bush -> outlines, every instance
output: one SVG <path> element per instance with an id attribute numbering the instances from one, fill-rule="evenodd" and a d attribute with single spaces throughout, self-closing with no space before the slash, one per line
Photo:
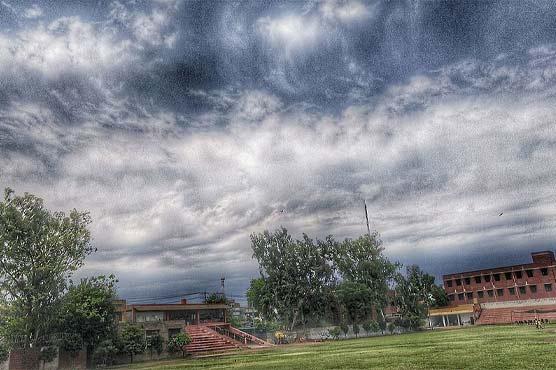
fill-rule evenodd
<path id="1" fill-rule="evenodd" d="M 47 363 L 53 361 L 56 357 L 58 355 L 58 351 L 56 347 L 52 346 L 44 346 L 46 347 L 42 347 L 40 351 L 39 358 L 43 363 Z"/>
<path id="2" fill-rule="evenodd" d="M 387 324 L 387 328 L 391 335 L 392 334 L 393 334 L 396 328 L 396 326 L 393 322 Z"/>
<path id="3" fill-rule="evenodd" d="M 149 352 L 151 357 L 155 351 L 159 356 L 162 353 L 163 349 L 164 340 L 163 339 L 160 335 L 153 335 L 155 336 L 150 336 L 146 338 L 146 346 Z"/>
<path id="4" fill-rule="evenodd" d="M 341 333 L 341 329 L 339 327 L 335 327 L 333 328 L 328 330 L 329 334 L 333 339 L 338 340 Z"/>
<path id="5" fill-rule="evenodd" d="M 355 334 L 356 338 L 357 338 L 360 331 L 360 329 L 359 325 L 354 323 L 352 326 L 353 333 Z"/>
<path id="6" fill-rule="evenodd" d="M 143 329 L 140 327 L 129 323 L 125 323 L 122 327 L 120 334 L 120 338 L 122 346 L 122 351 L 130 356 L 130 362 L 133 363 L 133 356 L 136 354 L 140 354 L 144 352 L 145 348 L 145 336 Z"/>
<path id="7" fill-rule="evenodd" d="M 185 357 L 186 353 L 186 347 L 192 340 L 188 333 L 183 332 L 176 335 L 169 340 L 168 343 L 167 349 L 169 353 L 174 353 L 180 351 L 182 352 L 182 357 Z"/>
<path id="8" fill-rule="evenodd" d="M 349 326 L 347 324 L 343 323 L 340 326 L 341 331 L 343 332 L 345 337 L 347 337 L 347 335 L 349 331 Z"/>

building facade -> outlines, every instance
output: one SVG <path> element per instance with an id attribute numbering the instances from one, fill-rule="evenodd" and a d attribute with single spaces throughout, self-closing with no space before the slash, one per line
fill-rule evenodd
<path id="1" fill-rule="evenodd" d="M 532 263 L 449 274 L 443 276 L 444 289 L 449 297 L 450 305 L 476 304 L 496 302 L 514 301 L 549 298 L 556 298 L 556 260 L 553 251 L 531 252 Z"/>

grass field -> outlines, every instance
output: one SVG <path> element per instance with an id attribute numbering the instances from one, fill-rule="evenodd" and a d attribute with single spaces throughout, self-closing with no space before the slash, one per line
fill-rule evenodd
<path id="1" fill-rule="evenodd" d="M 431 331 L 400 335 L 329 342 L 324 343 L 282 346 L 263 350 L 239 353 L 218 357 L 199 359 L 171 360 L 139 364 L 123 368 L 149 370 L 200 369 L 382 369 L 556 369 L 556 326 L 550 326 L 540 331 L 530 326 L 518 327 L 513 326 L 483 327 L 479 326 L 460 329 Z"/>

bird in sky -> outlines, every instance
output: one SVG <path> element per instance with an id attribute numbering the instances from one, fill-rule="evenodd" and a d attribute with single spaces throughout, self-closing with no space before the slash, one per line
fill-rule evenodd
<path id="1" fill-rule="evenodd" d="M 498 215 L 499 217 L 503 215 L 503 213 L 501 213 Z"/>

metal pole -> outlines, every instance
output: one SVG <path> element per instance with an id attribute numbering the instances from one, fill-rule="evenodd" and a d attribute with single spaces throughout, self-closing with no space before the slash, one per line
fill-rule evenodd
<path id="1" fill-rule="evenodd" d="M 366 200 L 364 200 L 364 207 L 366 220 L 366 224 L 368 232 L 369 238 L 371 238 L 371 234 L 370 230 L 368 214 L 366 202 Z"/>

